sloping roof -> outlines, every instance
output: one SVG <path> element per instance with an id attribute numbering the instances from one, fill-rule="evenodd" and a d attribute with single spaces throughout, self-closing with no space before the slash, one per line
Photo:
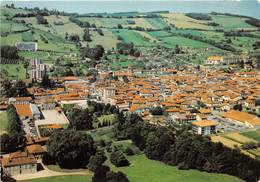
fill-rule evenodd
<path id="1" fill-rule="evenodd" d="M 30 145 L 26 147 L 26 150 L 29 152 L 27 153 L 34 154 L 40 154 L 46 152 L 42 147 L 41 145 L 37 144 L 32 144 L 34 145 Z"/>
<path id="2" fill-rule="evenodd" d="M 15 158 L 11 158 L 7 157 L 9 158 L 3 158 L 2 160 L 2 164 L 4 167 L 8 167 L 20 165 L 31 164 L 36 164 L 37 162 L 37 160 L 33 157 L 27 157 Z"/>
<path id="3" fill-rule="evenodd" d="M 33 117 L 31 109 L 30 104 L 14 104 L 15 107 L 18 115 L 21 117 Z"/>
<path id="4" fill-rule="evenodd" d="M 200 127 L 213 126 L 217 125 L 217 123 L 213 121 L 209 120 L 203 120 L 201 121 L 197 121 L 192 123 L 192 125 L 199 126 Z"/>
<path id="5" fill-rule="evenodd" d="M 245 113 L 247 112 L 242 112 L 234 110 L 231 110 L 227 112 L 224 115 L 224 117 L 230 119 L 238 121 L 245 123 L 248 123 L 254 126 L 260 125 L 260 118 L 259 118 L 256 116 L 251 114 Z"/>

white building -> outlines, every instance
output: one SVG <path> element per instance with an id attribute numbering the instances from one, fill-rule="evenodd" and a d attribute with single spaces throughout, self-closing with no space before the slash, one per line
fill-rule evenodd
<path id="1" fill-rule="evenodd" d="M 216 133 L 216 127 L 217 123 L 213 121 L 207 120 L 203 120 L 201 121 L 197 121 L 192 123 L 192 129 L 194 133 L 201 135 L 208 135 Z"/>

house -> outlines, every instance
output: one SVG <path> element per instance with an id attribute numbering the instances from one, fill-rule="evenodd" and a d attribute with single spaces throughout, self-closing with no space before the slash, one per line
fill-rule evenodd
<path id="1" fill-rule="evenodd" d="M 37 51 L 38 47 L 37 49 L 38 44 L 35 42 L 17 42 L 16 44 L 16 48 L 21 51 Z"/>
<path id="2" fill-rule="evenodd" d="M 206 65 L 217 65 L 223 63 L 224 60 L 222 56 L 214 55 L 216 56 L 209 56 L 205 62 Z"/>
<path id="3" fill-rule="evenodd" d="M 47 151 L 39 144 L 35 144 L 27 146 L 26 147 L 26 151 L 28 155 L 29 156 L 33 156 L 38 159 L 39 158 L 43 157 L 41 156 Z"/>
<path id="4" fill-rule="evenodd" d="M 28 119 L 28 118 L 33 119 L 33 115 L 30 107 L 30 104 L 14 104 L 14 105 L 16 109 L 16 111 L 18 115 L 21 120 Z"/>
<path id="5" fill-rule="evenodd" d="M 9 97 L 8 103 L 11 104 L 30 104 L 28 103 L 32 102 L 32 98 L 30 97 L 17 97 L 15 98 L 11 97 L 10 99 Z"/>
<path id="6" fill-rule="evenodd" d="M 197 121 L 192 123 L 192 129 L 194 133 L 201 135 L 208 135 L 216 133 L 216 127 L 217 123 L 213 121 L 207 120 L 203 120 L 201 121 Z"/>
<path id="7" fill-rule="evenodd" d="M 3 168 L 3 170 L 12 176 L 15 175 L 20 175 L 25 174 L 36 173 L 37 171 L 37 162 L 36 158 L 32 156 L 28 157 L 26 152 L 16 152 L 10 154 L 9 157 L 6 157 L 2 158 L 1 164 Z"/>

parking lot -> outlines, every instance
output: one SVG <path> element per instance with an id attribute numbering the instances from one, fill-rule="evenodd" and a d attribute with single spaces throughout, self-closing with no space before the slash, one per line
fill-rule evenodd
<path id="1" fill-rule="evenodd" d="M 25 130 L 26 135 L 29 135 L 33 137 L 38 137 L 37 128 L 36 130 L 35 122 L 31 119 L 27 119 L 22 121 L 24 132 Z"/>
<path id="2" fill-rule="evenodd" d="M 228 120 L 220 116 L 222 114 L 218 112 L 213 112 L 213 115 L 208 117 L 210 118 L 208 119 L 218 122 L 217 128 L 216 126 L 217 131 L 225 133 L 224 132 L 240 131 L 244 131 L 249 129 L 248 127 L 242 124 L 241 124 L 234 122 Z"/>

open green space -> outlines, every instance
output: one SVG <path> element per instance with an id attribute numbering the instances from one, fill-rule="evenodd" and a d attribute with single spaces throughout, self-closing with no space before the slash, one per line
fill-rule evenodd
<path id="1" fill-rule="evenodd" d="M 257 28 L 253 26 L 246 23 L 245 24 L 245 20 L 248 18 L 243 18 L 231 16 L 225 15 L 211 15 L 213 21 L 221 25 L 219 26 L 225 30 L 238 29 L 255 29 Z M 217 28 L 219 28 L 218 26 Z"/>
<path id="2" fill-rule="evenodd" d="M 115 121 L 116 123 L 117 119 L 115 115 L 116 114 L 111 114 L 109 115 L 103 115 L 99 117 L 97 117 L 97 121 L 98 122 L 94 123 L 94 128 L 96 128 L 100 127 L 104 125 L 112 125 Z"/>
<path id="3" fill-rule="evenodd" d="M 124 30 L 126 29 L 122 30 L 121 29 L 119 30 L 113 30 L 113 33 L 117 36 L 118 36 L 122 37 L 124 42 L 130 43 L 130 42 L 134 43 L 135 46 L 142 47 L 151 47 L 155 45 L 155 44 L 151 42 L 148 38 L 144 37 L 136 31 L 130 30 Z"/>
<path id="4" fill-rule="evenodd" d="M 161 18 L 146 18 L 145 20 L 149 22 L 154 28 L 158 29 L 162 29 L 167 26 L 168 26 L 166 22 Z"/>
<path id="5" fill-rule="evenodd" d="M 88 175 L 67 175 L 65 176 L 56 176 L 52 177 L 40 178 L 28 180 L 23 180 L 20 182 L 51 182 L 49 181 L 54 182 L 73 182 L 71 181 L 76 182 L 91 182 L 91 179 L 92 177 Z"/>
<path id="6" fill-rule="evenodd" d="M 240 182 L 244 181 L 235 177 L 223 174 L 217 174 L 213 173 L 201 172 L 197 170 L 180 170 L 174 166 L 170 166 L 158 161 L 150 160 L 144 155 L 137 155 L 128 157 L 131 164 L 129 167 L 121 167 L 117 169 L 121 171 L 127 175 L 131 182 L 156 182 L 160 181 L 167 182 L 171 182 L 175 181 L 182 182 L 221 182 L 219 181 L 226 182 Z"/>
<path id="7" fill-rule="evenodd" d="M 8 124 L 7 113 L 6 111 L 0 111 L 0 134 L 7 133 Z"/>
<path id="8" fill-rule="evenodd" d="M 172 48 L 176 46 L 177 45 L 186 47 L 201 48 L 205 48 L 212 47 L 211 45 L 198 41 L 182 37 L 178 36 L 173 36 L 169 37 L 161 38 L 161 40 L 165 43 L 167 47 Z"/>
<path id="9" fill-rule="evenodd" d="M 4 71 L 6 71 L 8 75 L 8 77 L 16 79 L 25 79 L 26 77 L 26 70 L 23 66 L 23 64 L 19 63 L 21 64 L 1 64 L 1 72 Z"/>
<path id="10" fill-rule="evenodd" d="M 258 129 L 254 131 L 251 131 L 240 133 L 245 136 L 253 139 L 260 142 L 260 129 Z"/>

